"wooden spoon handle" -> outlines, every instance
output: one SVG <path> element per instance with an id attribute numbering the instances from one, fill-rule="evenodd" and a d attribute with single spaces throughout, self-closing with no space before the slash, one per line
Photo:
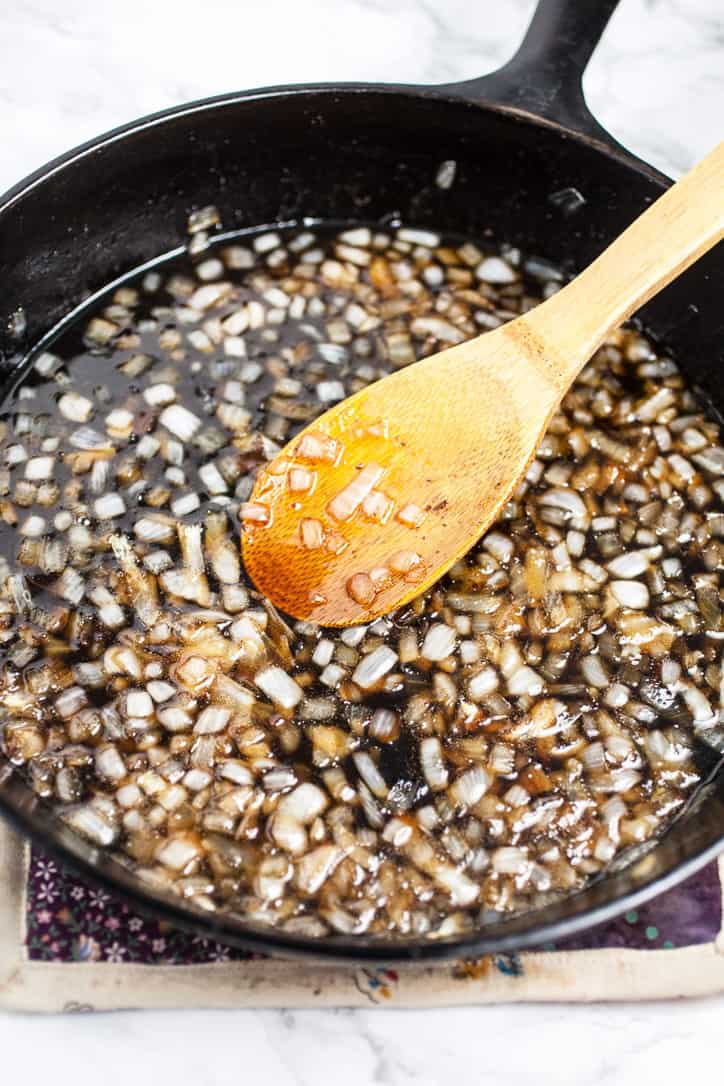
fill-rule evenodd
<path id="1" fill-rule="evenodd" d="M 555 372 L 557 383 L 566 388 L 610 332 L 724 237 L 724 145 L 723 141 L 644 212 L 590 265 L 567 286 L 522 319 L 542 344 Z"/>

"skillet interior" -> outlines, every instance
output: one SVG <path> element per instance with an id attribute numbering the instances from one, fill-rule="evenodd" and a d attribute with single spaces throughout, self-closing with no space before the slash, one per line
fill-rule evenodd
<path id="1" fill-rule="evenodd" d="M 666 179 L 619 152 L 520 113 L 464 100 L 453 92 L 356 86 L 258 92 L 190 106 L 132 125 L 68 155 L 17 187 L 0 207 L 0 361 L 5 385 L 23 356 L 68 311 L 116 277 L 183 244 L 187 212 L 210 202 L 219 208 L 225 230 L 305 219 L 374 220 L 397 215 L 407 223 L 513 242 L 572 271 L 584 265 L 666 186 Z M 705 861 L 724 841 L 724 773 L 715 773 L 690 810 L 644 858 L 577 895 L 539 911 L 501 921 L 471 937 L 424 942 L 335 937 L 322 943 L 249 926 L 235 917 L 218 918 L 182 908 L 176 899 L 151 898 L 121 867 L 64 827 L 11 769 L 0 761 L 0 808 L 87 874 L 173 921 L 213 937 L 263 949 L 361 959 L 394 959 L 450 956 L 513 948 L 559 937 L 599 921 L 662 890 Z M 724 314 L 716 296 L 724 269 L 721 245 L 643 312 L 646 329 L 672 350 L 692 383 L 702 389 L 712 405 L 724 407 L 724 380 L 721 375 Z M 435 186 L 435 175 L 444 159 L 457 162 L 455 182 L 448 191 Z"/>

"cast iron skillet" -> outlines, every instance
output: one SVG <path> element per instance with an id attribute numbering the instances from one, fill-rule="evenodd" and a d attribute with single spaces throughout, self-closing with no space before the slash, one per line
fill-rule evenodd
<path id="1" fill-rule="evenodd" d="M 514 59 L 490 76 L 444 87 L 360 85 L 284 87 L 229 95 L 187 105 L 131 123 L 66 154 L 17 185 L 0 203 L 0 367 L 6 385 L 28 351 L 72 308 L 119 276 L 182 245 L 188 211 L 213 202 L 227 230 L 306 219 L 375 220 L 397 215 L 410 224 L 509 241 L 571 270 L 584 266 L 671 182 L 616 144 L 587 111 L 581 89 L 582 73 L 617 0 L 541 0 L 525 39 Z M 359 961 L 429 959 L 504 951 L 561 938 L 616 915 L 671 886 L 700 867 L 724 845 L 724 774 L 715 751 L 701 747 L 701 760 L 708 779 L 683 817 L 642 856 L 576 895 L 536 911 L 486 924 L 473 934 L 435 941 L 336 937 L 320 940 L 292 936 L 250 924 L 241 917 L 200 913 L 138 884 L 127 870 L 66 828 L 8 765 L 0 760 L 0 808 L 6 816 L 83 875 L 128 898 L 136 907 L 211 938 L 257 950 Z M 724 252 L 721 245 L 641 313 L 644 326 L 675 353 L 689 377 L 715 405 L 724 406 L 724 312 L 719 295 L 724 274 Z M 448 191 L 435 186 L 435 176 L 443 159 L 456 162 L 455 182 Z"/>

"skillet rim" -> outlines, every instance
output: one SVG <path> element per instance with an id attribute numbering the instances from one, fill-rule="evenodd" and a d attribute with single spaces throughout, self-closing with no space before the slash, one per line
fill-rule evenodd
<path id="1" fill-rule="evenodd" d="M 0 216 L 9 211 L 19 199 L 64 168 L 80 161 L 88 155 L 120 140 L 175 119 L 209 110 L 276 98 L 317 94 L 343 95 L 352 94 L 394 95 L 415 99 L 429 99 L 500 114 L 504 118 L 556 131 L 564 138 L 572 140 L 597 151 L 625 166 L 636 170 L 663 189 L 674 183 L 667 175 L 631 153 L 600 127 L 593 134 L 579 131 L 557 120 L 542 116 L 528 109 L 498 101 L 484 95 L 486 77 L 482 78 L 439 85 L 353 82 L 329 83 L 282 84 L 206 97 L 150 113 L 110 129 L 63 152 L 31 172 L 0 194 Z"/>

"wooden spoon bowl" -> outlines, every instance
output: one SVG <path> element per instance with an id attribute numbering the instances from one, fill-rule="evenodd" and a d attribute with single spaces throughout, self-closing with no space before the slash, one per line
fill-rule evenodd
<path id="1" fill-rule="evenodd" d="M 258 476 L 250 501 L 242 510 L 244 563 L 256 586 L 285 613 L 332 627 L 365 623 L 409 601 L 430 586 L 468 550 L 500 513 L 530 462 L 561 399 L 586 362 L 614 328 L 724 236 L 724 147 L 722 143 L 633 223 L 602 255 L 572 282 L 535 309 L 508 324 L 393 373 L 333 407 L 296 437 Z"/>

